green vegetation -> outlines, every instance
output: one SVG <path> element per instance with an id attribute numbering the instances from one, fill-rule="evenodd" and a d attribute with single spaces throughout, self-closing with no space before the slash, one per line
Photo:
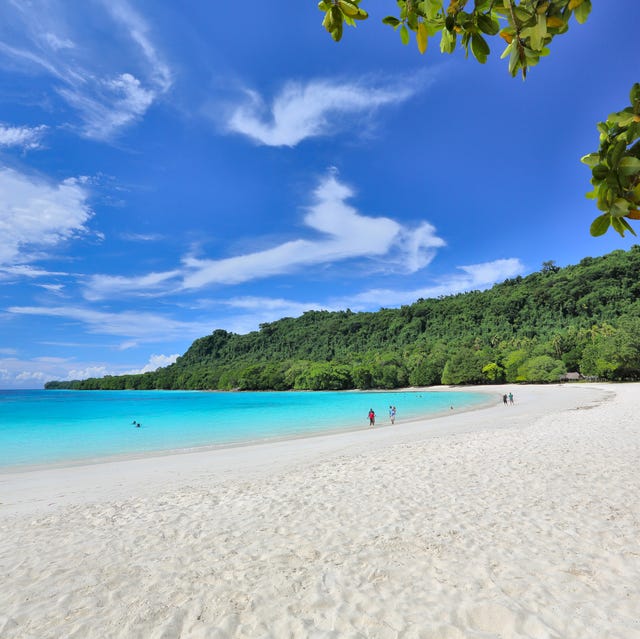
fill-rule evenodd
<path id="1" fill-rule="evenodd" d="M 501 58 L 508 58 L 508 70 L 513 77 L 520 72 L 524 80 L 528 70 L 550 53 L 549 46 L 554 38 L 568 31 L 572 17 L 580 24 L 586 21 L 592 9 L 591 0 L 476 0 L 472 3 L 467 0 L 396 0 L 396 15 L 387 16 L 381 21 L 398 31 L 403 44 L 409 44 L 413 31 L 420 54 L 426 52 L 429 40 L 440 34 L 439 48 L 442 53 L 453 53 L 459 41 L 467 56 L 471 52 L 478 62 L 485 64 L 491 50 L 488 40 L 492 39 L 504 46 Z M 621 235 L 628 231 L 636 235 L 627 219 L 640 220 L 640 84 L 636 83 L 631 89 L 630 106 L 609 115 L 606 121 L 599 123 L 600 145 L 599 150 L 581 158 L 592 170 L 591 182 L 594 188 L 586 197 L 595 200 L 602 213 L 593 221 L 590 231 L 593 236 L 602 235 L 611 227 Z M 344 23 L 351 26 L 368 18 L 368 14 L 360 5 L 363 0 L 321 0 L 317 6 L 324 14 L 323 25 L 335 41 L 342 39 Z"/>
<path id="2" fill-rule="evenodd" d="M 640 245 L 626 251 L 618 250 L 600 258 L 585 258 L 577 265 L 560 269 L 551 261 L 544 263 L 539 273 L 507 280 L 486 291 L 476 291 L 435 299 L 419 300 L 411 305 L 369 313 L 310 311 L 297 318 L 286 318 L 259 326 L 260 330 L 241 336 L 221 330 L 199 339 L 174 364 L 151 373 L 66 382 L 49 382 L 45 388 L 102 389 L 157 389 L 324 390 L 394 388 L 410 385 L 464 384 L 515 382 L 555 382 L 566 371 L 578 371 L 586 376 L 609 380 L 640 380 Z"/>

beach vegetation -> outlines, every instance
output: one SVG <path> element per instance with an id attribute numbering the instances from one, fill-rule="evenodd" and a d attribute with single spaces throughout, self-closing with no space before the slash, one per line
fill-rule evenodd
<path id="1" fill-rule="evenodd" d="M 433 299 L 423 299 L 396 309 L 384 308 L 377 312 L 309 311 L 297 318 L 285 318 L 261 325 L 259 330 L 243 335 L 220 330 L 196 340 L 174 364 L 149 373 L 50 383 L 45 387 L 82 389 L 307 390 L 390 389 L 413 385 L 557 382 L 566 371 L 577 371 L 586 377 L 607 380 L 640 380 L 640 245 L 627 251 L 617 250 L 602 257 L 582 259 L 579 264 L 562 268 L 545 261 L 540 271 L 507 280 L 484 291 L 474 291 Z"/>

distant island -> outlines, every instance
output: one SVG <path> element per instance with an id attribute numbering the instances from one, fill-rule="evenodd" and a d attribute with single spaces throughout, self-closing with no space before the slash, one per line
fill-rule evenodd
<path id="1" fill-rule="evenodd" d="M 485 291 L 475 291 L 433 299 L 422 299 L 398 309 L 382 309 L 376 312 L 310 311 L 297 318 L 286 318 L 260 325 L 260 329 L 242 336 L 219 329 L 195 342 L 174 364 L 143 374 L 47 382 L 46 389 L 111 390 L 131 389 L 254 390 L 317 390 L 384 389 L 445 384 L 477 384 L 513 382 L 549 382 L 586 377 L 604 380 L 640 380 L 640 246 L 634 245 L 629 251 L 617 250 L 598 258 L 586 257 L 576 265 L 560 268 L 552 261 L 543 263 L 541 270 L 524 277 L 511 278 Z"/>

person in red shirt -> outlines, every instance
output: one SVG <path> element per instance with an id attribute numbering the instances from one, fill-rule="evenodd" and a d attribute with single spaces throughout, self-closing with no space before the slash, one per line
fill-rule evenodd
<path id="1" fill-rule="evenodd" d="M 375 413 L 373 409 L 371 408 L 368 414 L 370 426 L 374 426 L 375 424 Z"/>

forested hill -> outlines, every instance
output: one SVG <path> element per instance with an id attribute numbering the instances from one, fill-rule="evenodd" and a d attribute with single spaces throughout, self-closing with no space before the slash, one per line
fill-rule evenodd
<path id="1" fill-rule="evenodd" d="M 618 250 L 599 258 L 586 258 L 574 266 L 559 268 L 549 261 L 540 272 L 508 280 L 485 291 L 476 291 L 434 299 L 421 299 L 411 305 L 369 313 L 310 311 L 297 318 L 286 318 L 259 326 L 260 330 L 242 336 L 220 330 L 197 340 L 174 364 L 151 373 L 66 382 L 48 382 L 45 388 L 102 389 L 233 389 L 250 390 L 386 388 L 420 385 L 557 381 L 567 370 L 602 379 L 640 379 L 640 245 L 626 251 Z"/>

